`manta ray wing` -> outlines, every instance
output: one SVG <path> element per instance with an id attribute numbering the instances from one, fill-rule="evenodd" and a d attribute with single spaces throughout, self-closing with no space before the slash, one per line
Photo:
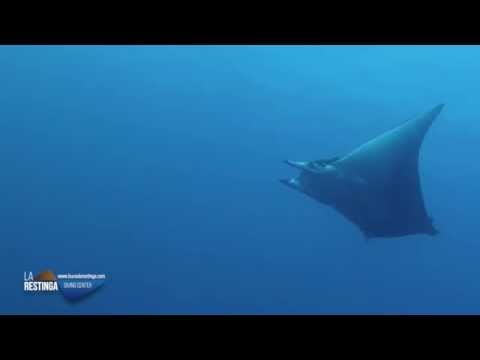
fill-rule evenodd
<path id="1" fill-rule="evenodd" d="M 406 171 L 416 169 L 418 161 L 419 151 L 425 135 L 433 122 L 443 108 L 443 104 L 437 106 L 422 116 L 408 121 L 382 134 L 363 144 L 345 156 L 337 160 L 336 164 L 338 168 L 348 173 L 354 173 L 366 179 L 370 179 L 374 181 L 384 180 L 386 178 L 390 178 L 392 173 L 398 172 L 400 166 L 408 166 L 402 170 Z"/>

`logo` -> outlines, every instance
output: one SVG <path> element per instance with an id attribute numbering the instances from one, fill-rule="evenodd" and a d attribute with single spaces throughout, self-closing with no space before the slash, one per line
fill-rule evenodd
<path id="1" fill-rule="evenodd" d="M 47 270 L 41 272 L 36 275 L 32 272 L 24 272 L 24 292 L 29 293 L 50 293 L 59 292 L 68 300 L 78 300 L 94 292 L 104 284 L 106 278 L 105 274 L 62 273 L 56 274 L 51 270 Z"/>

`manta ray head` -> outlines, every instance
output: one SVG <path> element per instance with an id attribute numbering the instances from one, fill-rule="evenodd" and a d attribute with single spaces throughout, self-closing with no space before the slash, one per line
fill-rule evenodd
<path id="1" fill-rule="evenodd" d="M 338 180 L 343 176 L 334 164 L 322 161 L 302 162 L 295 162 L 286 160 L 286 163 L 296 168 L 302 170 L 298 176 L 286 179 L 281 179 L 280 182 L 290 187 L 308 195 L 323 203 L 330 203 L 334 200 L 331 198 L 339 184 Z"/>

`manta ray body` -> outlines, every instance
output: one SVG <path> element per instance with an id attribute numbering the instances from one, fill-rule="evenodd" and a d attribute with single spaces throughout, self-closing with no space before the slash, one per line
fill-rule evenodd
<path id="1" fill-rule="evenodd" d="M 297 177 L 279 180 L 287 186 L 303 193 L 321 203 L 332 207 L 358 227 L 366 239 L 373 238 L 397 237 L 416 234 L 436 235 L 438 231 L 433 225 L 433 220 L 427 213 L 424 202 L 420 183 L 418 167 L 419 152 L 425 135 L 433 122 L 445 105 L 440 104 L 421 116 L 408 121 L 368 141 L 344 156 L 311 161 L 284 161 L 289 165 L 301 171 Z"/>

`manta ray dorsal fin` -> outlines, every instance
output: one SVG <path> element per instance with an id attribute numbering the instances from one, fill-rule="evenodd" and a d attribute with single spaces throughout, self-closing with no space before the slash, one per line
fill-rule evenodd
<path id="1" fill-rule="evenodd" d="M 423 141 L 425 135 L 433 122 L 441 111 L 444 105 L 442 104 L 435 107 L 420 117 L 410 120 L 390 130 L 363 144 L 342 158 L 336 161 L 336 166 L 347 173 L 352 173 L 360 176 L 365 179 L 381 177 L 392 172 L 397 166 L 417 166 L 419 150 Z"/>

